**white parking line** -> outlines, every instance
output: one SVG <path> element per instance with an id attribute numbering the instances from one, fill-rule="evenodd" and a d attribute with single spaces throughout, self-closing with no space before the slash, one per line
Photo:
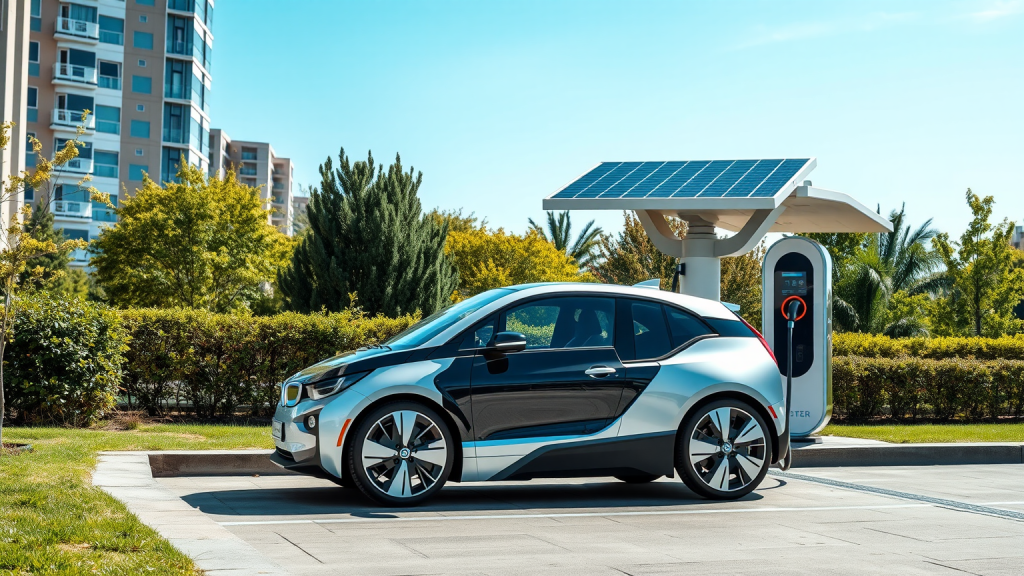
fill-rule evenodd
<path id="1" fill-rule="evenodd" d="M 317 524 L 426 521 L 517 519 L 601 517 L 654 516 L 712 514 L 783 512 L 839 511 L 846 510 L 874 510 L 935 507 L 931 504 L 916 504 L 872 505 L 823 507 L 777 507 L 654 511 L 612 512 L 558 513 L 442 516 L 391 517 L 387 518 L 364 518 L 360 517 L 346 518 L 291 520 L 246 521 L 218 522 L 221 526 L 279 525 L 298 524 Z"/>

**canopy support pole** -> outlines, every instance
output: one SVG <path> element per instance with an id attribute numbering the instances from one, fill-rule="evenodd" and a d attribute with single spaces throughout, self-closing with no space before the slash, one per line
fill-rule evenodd
<path id="1" fill-rule="evenodd" d="M 655 247 L 667 255 L 681 260 L 685 267 L 685 274 L 680 277 L 679 293 L 720 301 L 721 267 L 720 258 L 743 254 L 754 248 L 761 240 L 785 209 L 782 205 L 772 210 L 755 210 L 751 217 L 738 233 L 728 238 L 717 238 L 714 223 L 697 216 L 680 213 L 679 217 L 689 223 L 685 238 L 678 238 L 660 212 L 648 210 L 635 210 L 638 218 Z"/>

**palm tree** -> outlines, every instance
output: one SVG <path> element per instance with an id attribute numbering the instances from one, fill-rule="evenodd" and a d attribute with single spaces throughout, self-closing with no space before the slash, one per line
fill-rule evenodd
<path id="1" fill-rule="evenodd" d="M 547 231 L 539 225 L 531 218 L 529 219 L 530 229 L 536 231 L 542 238 L 553 243 L 558 250 L 564 252 L 578 263 L 580 267 L 584 268 L 593 263 L 597 254 L 603 232 L 602 228 L 594 226 L 594 219 L 587 223 L 576 239 L 572 242 L 571 230 L 572 226 L 569 211 L 563 211 L 556 216 L 554 212 L 547 211 Z"/>
<path id="2" fill-rule="evenodd" d="M 908 223 L 904 204 L 899 211 L 892 211 L 889 218 L 893 225 L 893 232 L 870 235 L 865 245 L 854 257 L 846 270 L 842 271 L 835 290 L 834 305 L 834 318 L 838 328 L 850 331 L 880 333 L 894 337 L 927 335 L 923 314 L 909 313 L 894 317 L 889 312 L 889 303 L 894 293 L 901 292 L 911 296 L 919 294 L 936 294 L 943 290 L 947 282 L 945 275 L 940 270 L 942 266 L 939 255 L 928 248 L 929 242 L 939 232 L 931 227 L 932 219 L 926 221 L 914 230 Z"/>

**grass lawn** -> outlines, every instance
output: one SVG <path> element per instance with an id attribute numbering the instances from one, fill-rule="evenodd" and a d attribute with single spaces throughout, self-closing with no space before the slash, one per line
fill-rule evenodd
<path id="1" fill-rule="evenodd" d="M 197 575 L 201 574 L 190 559 L 175 549 L 154 531 L 132 516 L 120 502 L 91 485 L 90 474 L 96 463 L 96 452 L 106 450 L 147 450 L 272 448 L 268 427 L 170 424 L 142 425 L 136 430 L 115 431 L 50 428 L 3 428 L 4 443 L 31 443 L 35 451 L 14 456 L 0 455 L 0 575 L 43 574 L 108 574 Z"/>
<path id="2" fill-rule="evenodd" d="M 828 425 L 820 434 L 827 435 L 871 439 L 895 443 L 937 443 L 960 442 L 1024 442 L 1024 423 L 966 424 L 843 425 Z"/>

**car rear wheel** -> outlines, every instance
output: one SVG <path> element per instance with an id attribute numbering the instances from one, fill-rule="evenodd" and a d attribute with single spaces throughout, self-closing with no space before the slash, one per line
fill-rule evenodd
<path id="1" fill-rule="evenodd" d="M 770 441 L 767 436 L 768 425 L 753 407 L 743 401 L 729 398 L 709 403 L 692 412 L 684 422 L 676 456 L 676 468 L 688 487 L 699 495 L 707 498 L 724 500 L 740 498 L 754 490 L 764 478 L 770 463 Z"/>
<path id="2" fill-rule="evenodd" d="M 401 401 L 380 406 L 361 418 L 355 429 L 351 448 L 348 452 L 347 472 L 358 489 L 366 496 L 381 504 L 389 506 L 414 506 L 426 500 L 438 492 L 445 483 L 453 466 L 454 454 L 454 440 L 446 424 L 437 412 L 424 404 L 413 401 Z"/>

